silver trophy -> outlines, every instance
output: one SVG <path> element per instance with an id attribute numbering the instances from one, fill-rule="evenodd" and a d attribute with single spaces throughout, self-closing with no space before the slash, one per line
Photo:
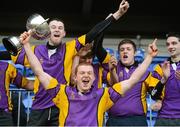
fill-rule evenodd
<path id="1" fill-rule="evenodd" d="M 50 35 L 50 29 L 47 22 L 50 19 L 44 19 L 41 15 L 37 14 L 34 14 L 30 16 L 27 21 L 26 26 L 27 30 L 31 30 L 33 32 L 31 32 L 32 37 L 38 40 L 42 40 L 47 39 Z M 10 54 L 15 56 L 22 48 L 22 43 L 21 45 L 20 40 L 19 38 L 14 36 L 11 36 L 7 38 L 3 38 L 2 43 L 3 41 L 3 44 L 6 49 Z"/>

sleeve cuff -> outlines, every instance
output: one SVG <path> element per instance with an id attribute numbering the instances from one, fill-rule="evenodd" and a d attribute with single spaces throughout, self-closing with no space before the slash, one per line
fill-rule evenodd
<path id="1" fill-rule="evenodd" d="M 55 88 L 58 84 L 58 81 L 54 78 L 53 77 L 50 81 L 50 84 L 49 82 L 47 89 L 46 87 L 47 91 L 49 89 Z"/>

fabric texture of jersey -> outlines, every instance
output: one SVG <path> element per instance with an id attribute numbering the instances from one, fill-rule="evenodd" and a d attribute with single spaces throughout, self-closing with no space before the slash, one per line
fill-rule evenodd
<path id="1" fill-rule="evenodd" d="M 66 85 L 58 84 L 57 80 L 56 79 L 52 79 L 49 84 L 47 90 L 48 92 L 51 96 L 56 105 L 60 110 L 60 114 L 59 118 L 60 126 L 102 126 L 103 124 L 104 113 L 120 98 L 121 91 L 121 87 L 120 83 L 115 84 L 112 88 L 102 88 L 95 91 L 91 91 L 87 93 L 83 94 L 79 94 L 79 93 L 76 88 L 77 87 L 71 87 Z"/>

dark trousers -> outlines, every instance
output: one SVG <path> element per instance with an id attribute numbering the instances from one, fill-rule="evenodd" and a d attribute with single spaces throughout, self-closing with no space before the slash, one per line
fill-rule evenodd
<path id="1" fill-rule="evenodd" d="M 4 109 L 0 109 L 0 126 L 13 126 L 13 122 L 11 113 L 3 110 Z"/>
<path id="2" fill-rule="evenodd" d="M 30 126 L 59 126 L 59 109 L 55 106 L 53 106 L 53 107 L 45 109 L 33 110 L 32 110 L 30 114 L 30 118 L 27 125 Z"/>
<path id="3" fill-rule="evenodd" d="M 146 116 L 133 116 L 121 117 L 109 116 L 109 120 L 108 118 L 106 125 L 109 126 L 149 126 L 147 125 Z"/>
<path id="4" fill-rule="evenodd" d="M 21 100 L 17 100 L 19 99 L 18 96 L 19 98 L 18 92 L 13 91 L 12 94 L 12 98 L 11 99 L 13 107 L 12 114 L 12 115 L 14 126 L 17 126 L 18 118 L 18 113 L 20 113 L 19 127 L 20 126 L 26 126 L 27 122 L 27 115 L 25 111 L 25 107 L 22 102 L 22 98 L 21 96 Z M 18 107 L 19 109 L 18 105 L 19 107 L 18 103 L 19 103 L 18 101 L 20 101 L 20 107 L 20 112 L 18 112 Z"/>
<path id="5" fill-rule="evenodd" d="M 158 118 L 156 121 L 155 126 L 180 126 L 180 119 L 172 119 L 162 118 Z"/>

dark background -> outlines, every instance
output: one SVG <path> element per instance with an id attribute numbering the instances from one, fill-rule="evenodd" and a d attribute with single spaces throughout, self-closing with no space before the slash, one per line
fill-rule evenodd
<path id="1" fill-rule="evenodd" d="M 40 1 L 36 0 L 26 1 L 15 1 L 1 0 L 0 11 L 0 35 L 17 35 L 26 30 L 26 21 L 29 16 L 34 13 L 39 13 L 45 18 L 53 18 L 57 17 L 64 20 L 67 33 L 67 37 L 70 36 L 77 36 L 85 33 L 97 23 L 102 20 L 110 13 L 115 12 L 118 8 L 121 0 L 58 0 Z M 129 0 L 130 7 L 127 13 L 117 22 L 110 27 L 106 32 L 106 36 L 113 37 L 129 36 L 133 36 L 140 35 L 146 37 L 151 37 L 158 36 L 163 38 L 167 32 L 174 31 L 179 32 L 180 15 L 179 2 L 178 0 Z"/>

